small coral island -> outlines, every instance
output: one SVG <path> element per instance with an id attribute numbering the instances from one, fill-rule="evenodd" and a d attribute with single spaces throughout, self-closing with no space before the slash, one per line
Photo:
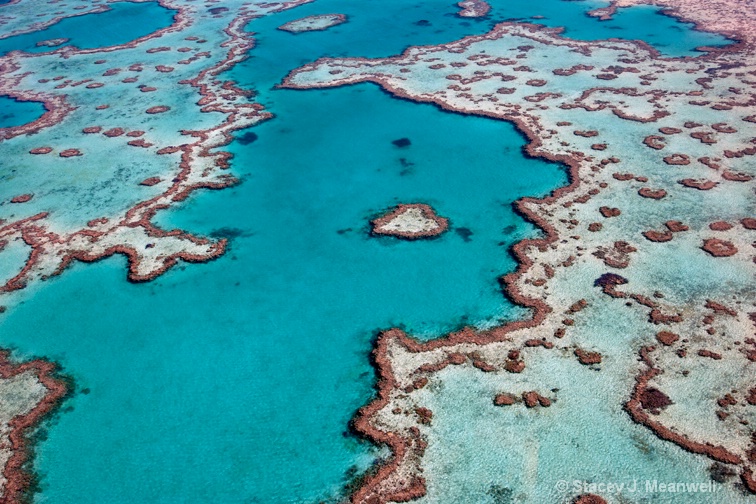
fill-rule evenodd
<path id="1" fill-rule="evenodd" d="M 431 206 L 424 204 L 399 204 L 394 209 L 371 222 L 372 235 L 386 235 L 411 240 L 436 237 L 448 229 L 448 219 L 438 216 Z"/>
<path id="2" fill-rule="evenodd" d="M 456 14 L 461 17 L 474 18 L 486 16 L 489 12 L 491 8 L 487 2 L 483 0 L 464 0 L 457 3 L 457 6 L 463 9 Z"/>
<path id="3" fill-rule="evenodd" d="M 346 22 L 346 16 L 342 14 L 326 14 L 322 15 L 318 15 L 310 16 L 291 21 L 279 27 L 279 30 L 287 31 L 293 33 L 299 33 L 313 31 L 321 31 Z"/>

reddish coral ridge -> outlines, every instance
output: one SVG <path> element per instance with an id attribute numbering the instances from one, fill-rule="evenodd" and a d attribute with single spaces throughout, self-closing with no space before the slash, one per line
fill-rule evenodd
<path id="1" fill-rule="evenodd" d="M 654 190 L 646 187 L 639 189 L 638 194 L 643 197 L 653 199 L 660 199 L 664 198 L 668 193 L 663 189 Z"/>
<path id="2" fill-rule="evenodd" d="M 170 146 L 159 149 L 157 152 L 159 155 L 176 153 L 176 152 L 180 151 L 180 147 L 176 146 Z"/>
<path id="3" fill-rule="evenodd" d="M 595 494 L 583 494 L 578 496 L 573 500 L 573 504 L 607 504 L 607 501 L 603 498 Z"/>
<path id="4" fill-rule="evenodd" d="M 737 247 L 732 243 L 728 241 L 715 238 L 710 238 L 705 240 L 702 249 L 714 257 L 727 257 L 736 254 L 738 251 Z"/>
<path id="5" fill-rule="evenodd" d="M 53 149 L 50 147 L 44 146 L 46 147 L 40 147 L 31 149 L 29 152 L 31 154 L 38 155 L 51 153 Z"/>
<path id="6" fill-rule="evenodd" d="M 103 136 L 104 135 L 111 138 L 116 137 L 123 135 L 126 131 L 122 128 L 118 127 L 116 128 L 112 128 L 103 132 Z"/>
<path id="7" fill-rule="evenodd" d="M 155 114 L 167 112 L 170 108 L 170 107 L 163 105 L 158 105 L 160 106 L 155 106 L 150 108 L 146 110 L 146 113 L 151 114 Z"/>
<path id="8" fill-rule="evenodd" d="M 659 409 L 670 405 L 671 401 L 666 395 L 654 388 L 649 386 L 649 381 L 663 372 L 654 366 L 650 354 L 657 349 L 651 345 L 640 350 L 640 357 L 648 368 L 636 377 L 636 383 L 630 399 L 624 406 L 634 421 L 649 428 L 660 438 L 674 443 L 686 450 L 691 452 L 705 455 L 718 462 L 739 465 L 743 463 L 740 457 L 730 452 L 726 448 L 708 443 L 693 441 L 669 428 L 663 424 L 652 419 L 649 414 L 659 413 Z M 751 470 L 744 466 L 742 476 L 744 482 L 748 483 L 752 478 Z"/>
<path id="9" fill-rule="evenodd" d="M 727 231 L 733 228 L 734 227 L 730 224 L 724 221 L 718 221 L 710 224 L 709 223 L 709 228 L 714 231 Z"/>
<path id="10" fill-rule="evenodd" d="M 680 336 L 672 332 L 668 331 L 661 331 L 657 333 L 656 338 L 659 342 L 666 346 L 670 346 L 677 342 L 680 338 Z"/>
<path id="11" fill-rule="evenodd" d="M 643 143 L 647 146 L 654 149 L 659 150 L 664 148 L 666 144 L 664 142 L 664 137 L 656 135 L 649 135 L 644 139 Z"/>
<path id="12" fill-rule="evenodd" d="M 665 408 L 673 404 L 668 396 L 656 388 L 646 388 L 639 396 L 642 409 L 648 410 L 653 414 L 658 414 L 660 410 Z"/>
<path id="13" fill-rule="evenodd" d="M 665 221 L 665 225 L 669 231 L 674 233 L 677 232 L 681 232 L 688 231 L 689 227 L 681 222 L 671 220 L 666 222 Z"/>
<path id="14" fill-rule="evenodd" d="M 698 180 L 687 178 L 688 179 L 683 179 L 677 182 L 684 186 L 701 190 L 708 190 L 712 189 L 718 185 L 718 183 L 710 180 Z"/>
<path id="15" fill-rule="evenodd" d="M 29 201 L 33 198 L 33 194 L 25 194 L 17 196 L 16 196 L 11 199 L 11 203 L 24 203 Z"/>
<path id="16" fill-rule="evenodd" d="M 132 140 L 128 142 L 127 141 L 127 145 L 136 147 L 147 148 L 152 146 L 153 144 L 144 140 L 144 139 L 139 138 L 141 139 Z"/>
<path id="17" fill-rule="evenodd" d="M 690 164 L 690 159 L 687 155 L 683 154 L 672 154 L 674 155 L 667 156 L 663 158 L 664 162 L 669 165 L 686 165 Z"/>
<path id="18" fill-rule="evenodd" d="M 388 235 L 410 240 L 433 237 L 440 235 L 448 229 L 448 219 L 438 216 L 430 206 L 425 204 L 399 204 L 390 212 L 378 218 L 371 221 L 372 233 L 376 235 Z M 423 216 L 427 219 L 434 221 L 438 226 L 433 229 L 420 231 L 416 232 L 392 231 L 381 230 L 380 228 L 405 212 L 413 208 L 419 209 Z"/>
<path id="19" fill-rule="evenodd" d="M 145 186 L 153 186 L 161 182 L 161 179 L 158 177 L 151 177 L 144 180 L 140 183 L 140 185 Z"/>
<path id="20" fill-rule="evenodd" d="M 666 242 L 672 240 L 673 236 L 672 231 L 666 231 L 662 232 L 658 231 L 650 230 L 642 233 L 645 238 L 650 241 L 655 242 Z"/>
<path id="21" fill-rule="evenodd" d="M 620 209 L 616 208 L 612 208 L 605 206 L 601 206 L 599 210 L 603 217 L 607 218 L 619 216 L 621 213 Z"/>
<path id="22" fill-rule="evenodd" d="M 82 152 L 78 149 L 71 148 L 73 149 L 68 149 L 64 150 L 59 153 L 59 156 L 65 158 L 79 156 L 83 156 Z"/>
<path id="23" fill-rule="evenodd" d="M 27 463 L 31 455 L 27 434 L 58 406 L 70 391 L 65 382 L 56 376 L 57 366 L 50 362 L 43 360 L 36 360 L 20 364 L 10 363 L 8 351 L 0 351 L 0 377 L 7 379 L 32 370 L 40 382 L 48 391 L 44 398 L 26 415 L 13 418 L 9 424 L 11 431 L 9 435 L 12 453 L 3 470 L 3 475 L 6 480 L 2 502 L 11 503 L 24 502 L 23 496 L 31 484 L 33 478 L 27 471 Z"/>
<path id="24" fill-rule="evenodd" d="M 516 401 L 516 397 L 512 394 L 506 393 L 497 394 L 494 398 L 494 404 L 497 406 L 505 406 L 514 404 Z"/>
<path id="25" fill-rule="evenodd" d="M 579 362 L 584 365 L 600 364 L 602 361 L 602 355 L 597 352 L 592 352 L 584 350 L 578 347 L 574 350 L 574 354 L 578 357 Z"/>
<path id="26" fill-rule="evenodd" d="M 551 405 L 551 400 L 539 394 L 535 391 L 528 391 L 522 393 L 522 398 L 527 408 L 532 408 L 537 406 L 548 407 Z"/>
<path id="27" fill-rule="evenodd" d="M 718 353 L 706 349 L 702 349 L 697 352 L 698 356 L 711 358 L 714 360 L 720 360 L 722 359 L 722 355 Z"/>

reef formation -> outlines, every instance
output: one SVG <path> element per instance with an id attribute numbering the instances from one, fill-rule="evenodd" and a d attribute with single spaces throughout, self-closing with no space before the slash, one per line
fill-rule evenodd
<path id="1" fill-rule="evenodd" d="M 396 208 L 371 222 L 372 234 L 392 236 L 409 240 L 434 237 L 440 235 L 448 229 L 448 219 L 438 216 L 431 206 L 423 204 L 400 204 Z"/>
<path id="2" fill-rule="evenodd" d="M 412 47 L 392 58 L 325 58 L 292 71 L 281 85 L 295 89 L 323 88 L 370 82 L 403 99 L 432 104 L 451 112 L 480 115 L 514 123 L 528 138 L 527 154 L 561 163 L 569 169 L 570 184 L 542 199 L 524 198 L 517 202 L 517 211 L 544 230 L 544 237 L 520 242 L 512 248 L 521 265 L 500 281 L 509 298 L 532 309 L 532 318 L 485 330 L 467 328 L 428 342 L 419 342 L 397 328 L 381 333 L 373 355 L 378 372 L 377 397 L 360 410 L 353 424 L 358 432 L 391 449 L 392 455 L 353 496 L 353 502 L 401 502 L 425 496 L 434 483 L 425 472 L 432 463 L 423 457 L 434 441 L 432 397 L 452 368 L 470 366 L 506 384 L 516 377 L 519 390 L 503 390 L 491 398 L 491 406 L 513 404 L 520 394 L 527 406 L 548 405 L 568 415 L 570 391 L 564 387 L 552 398 L 541 391 L 552 389 L 554 378 L 530 368 L 530 362 L 576 358 L 586 369 L 612 374 L 626 387 L 609 400 L 621 405 L 633 421 L 687 451 L 736 468 L 745 490 L 756 493 L 756 441 L 753 379 L 756 356 L 756 298 L 752 287 L 756 258 L 754 226 L 754 141 L 756 68 L 753 7 L 726 1 L 713 3 L 662 1 L 675 16 L 683 3 L 685 19 L 737 41 L 723 48 L 701 48 L 701 57 L 666 58 L 642 42 L 609 41 L 583 42 L 562 37 L 561 30 L 523 23 L 501 23 L 486 34 L 436 46 Z M 624 310 L 638 322 L 618 332 L 611 319 Z M 627 2 L 616 2 L 610 9 L 592 14 L 606 16 Z"/>
<path id="3" fill-rule="evenodd" d="M 41 102 L 46 112 L 32 123 L 0 129 L 0 145 L 12 159 L 15 181 L 0 187 L 0 260 L 17 269 L 10 277 L 0 279 L 0 315 L 21 300 L 28 285 L 61 273 L 74 261 L 91 262 L 117 254 L 126 255 L 129 263 L 128 280 L 138 282 L 153 279 L 181 261 L 191 262 L 211 260 L 224 252 L 227 242 L 194 236 L 182 230 L 162 230 L 150 222 L 157 212 L 182 202 L 197 188 L 220 189 L 238 182 L 227 171 L 231 154 L 216 149 L 231 142 L 233 131 L 251 126 L 273 116 L 252 100 L 253 94 L 218 76 L 245 58 L 255 42 L 243 27 L 252 19 L 300 5 L 311 0 L 263 3 L 241 2 L 232 10 L 213 1 L 159 0 L 160 5 L 175 12 L 170 26 L 122 45 L 88 49 L 66 45 L 67 39 L 49 39 L 37 45 L 50 51 L 33 53 L 14 51 L 0 58 L 0 93 L 18 100 Z M 41 360 L 15 365 L 3 353 L 0 365 L 2 444 L 2 502 L 19 502 L 31 484 L 28 435 L 68 392 L 66 384 L 54 375 L 55 365 Z M 2 38 L 39 31 L 65 18 L 106 12 L 109 2 L 99 3 L 13 0 L 1 6 Z"/>
<path id="4" fill-rule="evenodd" d="M 28 490 L 33 479 L 28 468 L 30 449 L 28 435 L 55 409 L 71 390 L 69 384 L 57 375 L 56 365 L 44 360 L 35 360 L 17 364 L 12 362 L 7 352 L 1 351 L 0 359 L 0 464 L 3 468 L 0 478 L 0 501 L 10 503 L 21 502 L 23 496 Z"/>
<path id="5" fill-rule="evenodd" d="M 698 58 L 665 58 L 644 43 L 617 41 L 581 42 L 562 37 L 560 30 L 522 23 L 502 23 L 486 34 L 436 46 L 410 48 L 398 57 L 378 59 L 334 58 L 321 60 L 291 72 L 282 86 L 301 90 L 373 82 L 395 96 L 457 112 L 513 122 L 528 138 L 527 154 L 561 163 L 569 169 L 570 184 L 543 199 L 523 198 L 516 210 L 543 230 L 543 236 L 513 246 L 520 267 L 500 281 L 513 301 L 532 310 L 531 318 L 484 330 L 466 328 L 425 344 L 394 328 L 381 333 L 373 353 L 378 378 L 376 398 L 360 410 L 353 423 L 355 431 L 390 448 L 393 455 L 368 476 L 350 498 L 353 502 L 403 502 L 424 496 L 434 484 L 425 455 L 437 416 L 430 404 L 444 373 L 463 368 L 500 379 L 501 388 L 486 402 L 499 413 L 521 407 L 533 414 L 569 415 L 570 387 L 553 388 L 554 377 L 539 371 L 539 361 L 570 361 L 583 373 L 604 373 L 626 387 L 604 401 L 620 404 L 629 418 L 661 439 L 737 471 L 744 489 L 756 493 L 755 392 L 752 381 L 756 349 L 753 279 L 756 220 L 754 213 L 754 125 L 756 121 L 753 7 L 733 0 L 692 3 L 679 0 L 657 0 L 669 13 L 736 40 L 727 48 L 705 48 Z M 156 213 L 186 199 L 197 188 L 224 188 L 237 182 L 228 172 L 230 154 L 219 149 L 231 141 L 231 133 L 270 118 L 253 94 L 218 76 L 246 57 L 255 42 L 242 28 L 248 20 L 308 2 L 245 3 L 233 10 L 216 1 L 160 0 L 162 6 L 176 10 L 172 26 L 121 46 L 81 50 L 53 39 L 49 52 L 30 54 L 14 52 L 0 58 L 0 91 L 19 100 L 43 102 L 47 113 L 33 123 L 0 130 L 2 148 L 14 150 L 17 170 L 32 175 L 0 191 L 0 253 L 15 246 L 27 251 L 15 274 L 0 287 L 4 301 L 34 282 L 62 273 L 73 261 L 92 262 L 118 253 L 128 257 L 130 281 L 151 280 L 181 261 L 207 261 L 223 253 L 227 242 L 195 237 L 182 230 L 161 230 L 151 222 Z M 25 434 L 66 395 L 66 388 L 44 361 L 15 365 L 0 365 L 1 382 L 20 390 L 1 394 L 18 401 L 8 412 L 3 498 L 11 503 L 30 481 L 21 468 L 27 459 Z M 64 17 L 102 12 L 108 5 L 66 5 L 15 0 L 3 6 L 3 38 L 44 28 Z M 435 234 L 446 229 L 446 221 L 418 205 L 409 205 L 373 222 L 378 234 L 411 234 L 401 220 L 419 214 Z M 107 167 L 97 180 L 77 185 L 80 163 Z M 489 11 L 486 2 L 460 2 L 460 16 L 483 16 Z M 619 0 L 591 14 L 604 19 L 637 0 Z M 334 17 L 298 23 L 309 30 L 341 18 Z M 599 495 L 575 494 L 577 502 L 603 502 Z M 615 327 L 615 317 L 627 315 L 638 323 Z M 70 181 L 61 195 L 61 172 Z M 130 184 L 134 190 L 112 192 Z M 114 159 L 113 151 L 129 153 Z"/>
<path id="6" fill-rule="evenodd" d="M 323 15 L 318 15 L 301 18 L 287 23 L 279 27 L 278 29 L 293 33 L 300 33 L 312 31 L 321 31 L 346 22 L 346 16 L 342 14 L 325 14 Z"/>
<path id="7" fill-rule="evenodd" d="M 20 101 L 42 101 L 47 112 L 33 123 L 0 130 L 3 148 L 18 153 L 14 159 L 17 170 L 30 175 L 13 186 L 34 194 L 34 198 L 0 213 L 0 247 L 11 242 L 23 242 L 29 254 L 15 276 L 4 280 L 0 292 L 17 291 L 33 281 L 59 274 L 74 261 L 92 262 L 117 253 L 129 259 L 129 281 L 145 281 L 154 278 L 181 261 L 207 261 L 223 253 L 227 241 L 195 237 L 181 230 L 161 230 L 150 222 L 155 213 L 182 201 L 197 188 L 220 189 L 238 182 L 228 171 L 230 153 L 216 150 L 232 141 L 231 132 L 254 125 L 272 116 L 251 99 L 253 94 L 217 76 L 248 56 L 254 40 L 242 28 L 251 19 L 299 5 L 309 0 L 260 4 L 243 4 L 232 12 L 227 8 L 173 0 L 163 0 L 160 5 L 176 11 L 172 25 L 124 45 L 82 50 L 68 45 L 45 53 L 11 52 L 0 60 L 0 91 Z M 3 6 L 6 37 L 44 27 L 56 19 L 36 21 L 27 26 L 29 2 L 17 2 Z M 108 167 L 94 182 L 76 184 L 77 162 Z M 65 198 L 77 204 L 60 204 L 61 185 L 53 172 L 70 178 L 63 188 Z M 71 6 L 67 16 L 103 11 L 105 4 L 91 10 Z M 112 197 L 110 187 L 114 184 L 135 187 Z M 16 194 L 0 193 L 0 201 L 21 203 Z M 125 149 L 129 156 L 112 156 L 113 149 Z M 210 44 L 203 33 L 215 33 L 217 38 Z"/>

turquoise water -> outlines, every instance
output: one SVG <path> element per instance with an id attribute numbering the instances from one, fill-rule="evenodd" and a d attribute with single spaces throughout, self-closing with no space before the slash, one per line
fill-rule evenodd
<path id="1" fill-rule="evenodd" d="M 585 14 L 590 10 L 607 4 L 600 1 L 579 2 L 559 0 L 491 0 L 492 11 L 484 18 L 463 19 L 455 15 L 456 7 L 445 8 L 434 2 L 409 3 L 399 0 L 367 0 L 357 3 L 346 0 L 319 0 L 291 10 L 252 21 L 247 29 L 254 33 L 257 43 L 248 60 L 230 72 L 235 79 L 265 93 L 269 87 L 279 82 L 290 70 L 323 56 L 360 56 L 368 58 L 384 57 L 398 54 L 411 45 L 434 45 L 459 39 L 465 36 L 487 33 L 496 23 L 513 20 L 537 23 L 552 27 L 565 27 L 564 36 L 584 40 L 615 38 L 646 41 L 667 56 L 694 56 L 700 54 L 695 47 L 723 45 L 731 41 L 720 35 L 691 30 L 692 25 L 658 13 L 660 9 L 649 7 L 622 8 L 611 21 L 601 21 Z M 296 35 L 275 29 L 285 23 L 302 17 L 338 11 L 348 16 L 347 22 L 327 30 Z M 546 19 L 531 19 L 542 14 Z"/>
<path id="2" fill-rule="evenodd" d="M 170 25 L 176 11 L 165 8 L 156 2 L 118 2 L 109 4 L 110 10 L 100 13 L 88 14 L 64 19 L 46 29 L 2 39 L 0 39 L 0 56 L 12 50 L 19 50 L 27 52 L 45 52 L 67 45 L 72 45 L 82 49 L 99 48 L 123 44 Z M 55 48 L 35 46 L 38 42 L 57 38 L 69 38 L 68 42 Z"/>
<path id="3" fill-rule="evenodd" d="M 559 168 L 506 151 L 506 145 L 523 143 L 509 124 L 439 112 L 434 108 L 391 99 L 374 87 L 331 91 L 315 102 L 296 92 L 281 113 L 291 114 L 291 121 L 271 121 L 256 129 L 260 139 L 244 148 L 252 154 L 234 161 L 245 181 L 238 187 L 193 199 L 183 209 L 162 216 L 161 222 L 233 239 L 229 253 L 214 263 L 189 266 L 145 286 L 124 283 L 124 261 L 110 260 L 97 265 L 76 267 L 9 314 L 3 323 L 4 341 L 28 354 L 47 355 L 61 363 L 90 394 L 80 394 L 70 403 L 75 411 L 62 415 L 39 449 L 43 494 L 51 502 L 122 502 L 125 498 L 148 502 L 191 502 L 203 497 L 216 502 L 311 502 L 337 492 L 349 467 L 369 462 L 370 447 L 342 434 L 355 410 L 369 399 L 373 377 L 368 358 L 374 330 L 404 323 L 411 330 L 440 335 L 467 316 L 475 320 L 509 314 L 497 289 L 496 275 L 515 266 L 503 245 L 521 237 L 527 229 L 512 212 L 505 195 L 526 191 L 541 193 L 565 181 Z M 470 227 L 469 242 L 453 231 L 434 241 L 412 243 L 368 238 L 366 224 L 372 214 L 398 201 L 394 198 L 429 201 L 457 227 Z M 327 132 L 315 126 L 329 113 L 344 120 L 333 121 Z M 404 150 L 392 146 L 392 139 L 408 136 L 413 144 Z M 476 149 L 466 143 L 472 131 L 482 140 Z M 348 114 L 359 107 L 367 114 Z M 440 133 L 426 127 L 431 121 Z"/>
<path id="4" fill-rule="evenodd" d="M 344 433 L 355 410 L 371 398 L 374 376 L 368 362 L 375 330 L 398 325 L 421 337 L 435 337 L 466 322 L 484 325 L 526 315 L 502 297 L 496 279 L 516 266 L 506 249 L 514 242 L 538 232 L 514 214 L 510 203 L 522 195 L 543 195 L 567 181 L 561 167 L 521 156 L 522 138 L 510 124 L 441 112 L 433 107 L 394 99 L 371 85 L 301 92 L 271 89 L 290 69 L 323 55 L 381 56 L 397 53 L 410 44 L 438 43 L 485 31 L 498 19 L 549 13 L 549 23 L 575 19 L 568 34 L 591 33 L 599 38 L 623 33 L 584 15 L 589 4 L 555 1 L 538 3 L 542 12 L 530 12 L 528 3 L 496 2 L 491 18 L 478 21 L 457 19 L 454 7 L 374 1 L 355 3 L 325 0 L 251 23 L 259 41 L 249 60 L 225 76 L 260 90 L 259 100 L 277 116 L 230 146 L 241 185 L 224 191 L 199 193 L 178 209 L 158 215 L 158 224 L 231 239 L 229 253 L 212 263 L 179 267 L 152 283 L 136 285 L 125 283 L 125 260 L 118 258 L 72 268 L 0 319 L 4 346 L 13 346 L 16 357 L 46 356 L 60 363 L 76 380 L 80 393 L 66 404 L 73 409 L 58 416 L 38 449 L 36 466 L 43 480 L 38 502 L 64 503 L 139 502 L 226 502 L 297 503 L 337 499 L 346 476 L 365 469 L 377 450 Z M 376 214 L 400 201 L 427 202 L 451 220 L 452 230 L 435 240 L 411 243 L 368 237 L 367 223 Z M 347 12 L 351 21 L 327 31 L 294 36 L 274 29 L 288 20 L 323 12 Z M 664 42 L 669 20 L 648 11 L 659 26 L 658 38 Z M 685 51 L 708 42 L 669 46 L 668 51 Z M 648 26 L 622 28 L 639 38 Z M 391 141 L 408 137 L 412 145 L 398 149 Z"/>
<path id="5" fill-rule="evenodd" d="M 19 126 L 34 121 L 43 115 L 45 111 L 43 104 L 39 102 L 27 101 L 18 101 L 8 96 L 0 96 L 0 128 L 5 128 Z"/>

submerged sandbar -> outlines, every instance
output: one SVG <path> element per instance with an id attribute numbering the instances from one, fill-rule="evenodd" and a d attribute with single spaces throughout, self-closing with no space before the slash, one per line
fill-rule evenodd
<path id="1" fill-rule="evenodd" d="M 347 20 L 346 16 L 342 14 L 324 14 L 322 15 L 315 15 L 306 17 L 291 21 L 279 27 L 279 30 L 287 31 L 293 33 L 299 33 L 313 31 L 321 31 L 343 23 Z"/>
<path id="2" fill-rule="evenodd" d="M 435 237 L 448 230 L 448 219 L 438 216 L 430 205 L 414 203 L 416 204 L 401 204 L 389 212 L 371 222 L 372 234 L 390 236 L 410 240 Z"/>

